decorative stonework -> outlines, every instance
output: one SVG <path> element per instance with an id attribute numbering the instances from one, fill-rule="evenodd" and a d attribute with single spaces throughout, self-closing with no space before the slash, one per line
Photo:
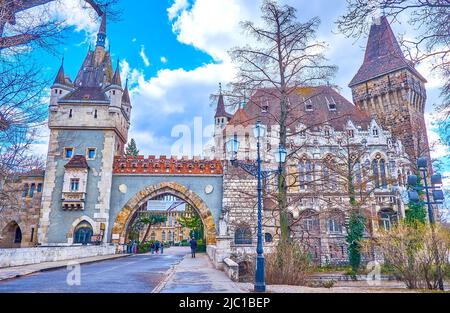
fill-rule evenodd
<path id="1" fill-rule="evenodd" d="M 139 208 L 139 206 L 147 200 L 164 194 L 169 193 L 185 201 L 197 210 L 204 224 L 207 243 L 208 245 L 216 243 L 216 226 L 210 210 L 202 199 L 192 191 L 184 186 L 174 182 L 164 182 L 155 185 L 146 187 L 133 196 L 125 205 L 117 216 L 112 229 L 112 238 L 113 238 L 115 234 L 120 234 L 120 240 L 114 239 L 111 241 L 116 243 L 125 241 L 128 227 L 134 212 Z"/>
<path id="2" fill-rule="evenodd" d="M 126 157 L 115 157 L 114 162 L 114 174 L 165 174 L 169 175 L 178 174 L 194 174 L 198 175 L 207 174 L 222 174 L 223 171 L 221 162 L 217 160 L 195 158 L 189 159 L 186 157 L 179 159 L 173 156 L 169 158 L 165 156 L 161 156 L 157 158 L 154 156 L 150 156 L 146 158 L 142 156 L 135 157 L 130 156 Z"/>

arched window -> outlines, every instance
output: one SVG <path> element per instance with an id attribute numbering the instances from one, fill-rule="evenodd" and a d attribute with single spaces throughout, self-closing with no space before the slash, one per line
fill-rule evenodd
<path id="1" fill-rule="evenodd" d="M 265 242 L 269 243 L 273 242 L 273 238 L 272 234 L 268 233 L 266 233 L 265 232 L 264 237 Z"/>
<path id="2" fill-rule="evenodd" d="M 162 241 L 165 241 L 166 239 L 166 235 L 165 231 L 162 231 Z"/>
<path id="3" fill-rule="evenodd" d="M 29 194 L 31 198 L 32 196 L 33 198 L 34 194 L 36 187 L 35 183 L 32 183 L 30 189 Z"/>
<path id="4" fill-rule="evenodd" d="M 93 234 L 93 229 L 91 225 L 91 224 L 86 221 L 83 221 L 79 223 L 75 229 L 74 234 L 74 243 L 83 244 L 87 244 L 91 242 L 91 238 Z"/>
<path id="5" fill-rule="evenodd" d="M 300 217 L 301 221 L 301 228 L 303 231 L 310 232 L 318 231 L 320 226 L 319 223 L 319 217 L 317 213 L 315 211 L 311 210 L 306 210 L 301 213 Z"/>
<path id="6" fill-rule="evenodd" d="M 240 244 L 245 245 L 252 244 L 252 233 L 250 227 L 245 225 L 246 226 L 240 226 L 236 228 L 235 233 L 235 244 Z"/>
<path id="7" fill-rule="evenodd" d="M 155 232 L 152 232 L 151 235 L 151 241 L 155 241 L 156 240 L 156 236 Z"/>
<path id="8" fill-rule="evenodd" d="M 387 186 L 386 169 L 385 159 L 381 159 L 380 162 L 380 167 L 381 185 L 384 188 L 388 187 Z"/>
<path id="9" fill-rule="evenodd" d="M 22 233 L 20 228 L 17 224 L 16 230 L 15 228 L 15 232 L 14 243 L 19 244 L 21 243 L 22 239 Z"/>
<path id="10" fill-rule="evenodd" d="M 378 160 L 374 159 L 372 162 L 372 168 L 373 176 L 375 187 L 380 187 L 379 175 L 378 166 Z"/>

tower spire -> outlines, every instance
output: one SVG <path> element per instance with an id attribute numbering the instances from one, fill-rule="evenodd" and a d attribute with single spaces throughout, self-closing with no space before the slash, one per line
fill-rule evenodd
<path id="1" fill-rule="evenodd" d="M 96 46 L 100 46 L 104 48 L 105 48 L 106 36 L 106 13 L 103 13 L 101 23 L 98 34 L 97 35 L 97 41 Z"/>
<path id="2" fill-rule="evenodd" d="M 112 84 L 115 85 L 122 87 L 122 84 L 120 74 L 120 61 L 118 57 L 117 62 L 116 69 L 114 75 L 113 74 Z"/>
<path id="3" fill-rule="evenodd" d="M 123 95 L 122 98 L 122 102 L 129 104 L 131 103 L 129 94 L 128 85 L 128 79 L 127 77 L 126 82 Z"/>
<path id="4" fill-rule="evenodd" d="M 61 62 L 61 64 L 55 79 L 54 82 L 54 84 L 65 84 L 65 80 L 64 65 L 64 57 L 63 55 Z"/>

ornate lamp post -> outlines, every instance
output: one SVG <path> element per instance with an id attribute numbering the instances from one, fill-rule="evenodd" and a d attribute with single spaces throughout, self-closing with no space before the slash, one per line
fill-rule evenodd
<path id="1" fill-rule="evenodd" d="M 432 205 L 435 204 L 443 204 L 444 200 L 444 196 L 443 192 L 441 188 L 442 184 L 442 178 L 440 174 L 435 174 L 430 177 L 431 186 L 428 185 L 428 181 L 427 158 L 419 158 L 417 162 L 418 168 L 424 183 L 424 186 L 417 186 L 418 178 L 416 175 L 412 175 L 408 176 L 408 185 L 410 190 L 408 193 L 409 198 L 411 202 L 416 203 L 420 202 L 427 205 L 429 221 L 432 228 L 432 234 L 434 238 L 434 226 L 435 220 Z M 438 266 L 439 276 L 439 289 L 444 290 L 442 275 L 440 274 L 441 270 L 440 266 Z M 426 196 L 426 201 L 420 201 L 418 192 L 424 191 Z M 431 199 L 430 194 L 430 190 L 432 191 L 433 201 Z M 438 258 L 435 260 L 438 261 Z"/>
<path id="2" fill-rule="evenodd" d="M 257 178 L 258 211 L 257 216 L 257 248 L 256 269 L 254 289 L 255 292 L 265 292 L 265 277 L 264 279 L 265 268 L 263 250 L 262 227 L 262 201 L 261 197 L 262 189 L 262 184 L 261 180 L 266 178 L 273 174 L 280 174 L 282 171 L 282 165 L 286 159 L 287 153 L 285 148 L 281 146 L 275 151 L 275 159 L 279 166 L 277 170 L 261 170 L 260 141 L 265 135 L 266 127 L 258 120 L 253 129 L 254 136 L 257 140 L 257 159 L 256 164 L 253 164 L 236 160 L 236 156 L 239 149 L 239 142 L 236 138 L 229 140 L 226 144 L 227 150 L 231 156 L 230 159 L 232 165 L 242 169 L 251 175 Z"/>

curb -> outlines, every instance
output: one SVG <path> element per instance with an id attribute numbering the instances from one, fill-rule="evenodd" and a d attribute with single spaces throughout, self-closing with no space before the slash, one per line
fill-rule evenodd
<path id="1" fill-rule="evenodd" d="M 160 293 L 161 291 L 172 277 L 175 273 L 175 270 L 178 265 L 185 259 L 187 255 L 185 255 L 181 260 L 181 261 L 171 267 L 165 274 L 166 275 L 164 279 L 161 280 L 158 284 L 151 292 L 152 293 Z"/>
<path id="2" fill-rule="evenodd" d="M 32 270 L 28 272 L 21 274 L 17 274 L 13 276 L 9 277 L 3 278 L 0 277 L 0 282 L 15 279 L 22 277 L 29 276 L 29 275 L 41 272 L 46 272 L 63 268 L 67 268 L 67 264 L 65 265 L 57 265 L 44 268 L 40 269 Z M 92 260 L 83 262 L 79 262 L 80 265 L 87 264 L 111 260 L 114 260 L 119 258 L 128 257 L 132 255 L 130 254 L 122 254 L 118 255 L 114 255 L 114 257 L 106 258 L 107 259 Z M 72 259 L 70 260 L 65 260 L 64 262 L 76 261 L 78 259 Z M 28 265 L 23 265 L 26 266 Z"/>

